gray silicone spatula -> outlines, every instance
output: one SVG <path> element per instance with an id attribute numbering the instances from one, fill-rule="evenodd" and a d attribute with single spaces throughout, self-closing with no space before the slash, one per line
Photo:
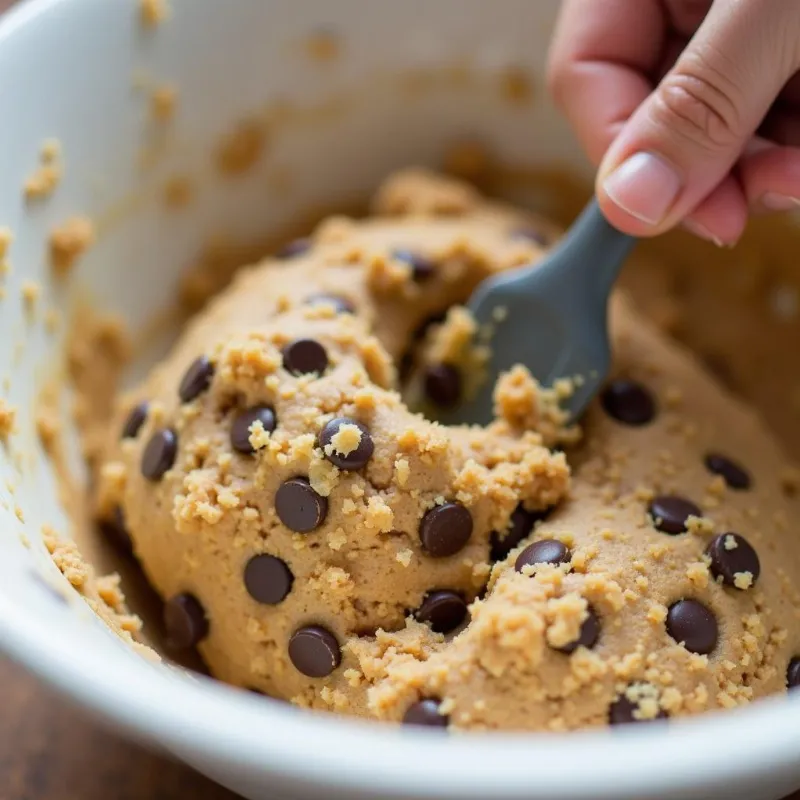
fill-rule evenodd
<path id="1" fill-rule="evenodd" d="M 550 386 L 558 379 L 580 377 L 575 391 L 565 404 L 573 419 L 577 418 L 597 392 L 608 372 L 611 360 L 607 320 L 609 295 L 620 270 L 636 239 L 618 231 L 607 222 L 593 198 L 555 249 L 536 265 L 501 274 L 480 284 L 472 295 L 468 305 L 479 326 L 490 325 L 493 331 L 489 344 L 491 352 L 487 375 L 476 394 L 452 410 L 436 415 L 443 423 L 486 424 L 493 416 L 493 388 L 498 374 L 517 364 L 525 365 L 543 386 Z"/>

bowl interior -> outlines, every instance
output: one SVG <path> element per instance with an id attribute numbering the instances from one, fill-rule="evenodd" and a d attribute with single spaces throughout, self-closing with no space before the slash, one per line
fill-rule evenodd
<path id="1" fill-rule="evenodd" d="M 518 737 L 443 739 L 310 715 L 145 661 L 132 653 L 74 597 L 65 605 L 47 586 L 66 586 L 42 546 L 42 526 L 71 536 L 54 472 L 37 435 L 37 411 L 43 388 L 65 380 L 64 350 L 70 324 L 87 306 L 118 313 L 136 340 L 154 345 L 136 362 L 139 372 L 176 329 L 162 326 L 163 337 L 153 337 L 153 322 L 174 308 L 184 273 L 211 246 L 228 243 L 242 258 L 304 215 L 360 202 L 391 169 L 417 163 L 438 164 L 451 145 L 467 136 L 484 142 L 507 163 L 549 169 L 564 164 L 579 172 L 587 169 L 565 125 L 545 101 L 542 81 L 544 54 L 558 2 L 519 0 L 413 0 L 392 4 L 345 0 L 299 3 L 288 0 L 172 0 L 170 20 L 152 30 L 142 26 L 135 0 L 30 0 L 0 22 L 0 101 L 5 121 L 0 152 L 0 223 L 14 232 L 0 310 L 0 397 L 17 409 L 16 432 L 3 447 L 0 467 L 0 647 L 81 702 L 145 740 L 156 741 L 246 794 L 325 786 L 326 796 L 487 797 L 664 797 L 667 788 L 711 785 L 722 774 L 763 783 L 766 771 L 782 781 L 800 752 L 798 702 L 774 701 L 721 722 L 714 718 L 628 736 Z M 48 232 L 75 214 L 86 214 L 96 223 L 97 241 L 65 279 L 54 278 L 48 255 Z M 47 138 L 61 141 L 64 178 L 50 198 L 26 204 L 22 188 Z M 167 124 L 152 119 L 150 99 L 154 88 L 170 85 L 178 90 L 175 118 Z M 97 541 L 80 542 L 99 570 L 126 569 Z M 730 745 L 716 757 L 701 757 L 703 737 L 726 730 Z M 65 435 L 71 467 L 81 476 L 81 464 L 63 393 Z M 554 765 L 533 787 L 525 774 L 532 754 Z M 190 202 L 178 210 L 165 201 L 165 190 L 177 183 L 189 189 Z M 228 149 L 233 134 L 243 146 L 252 167 L 238 172 Z M 756 716 L 773 731 L 756 745 L 750 732 Z M 546 211 L 555 198 L 534 192 L 528 199 Z M 22 299 L 34 284 L 40 292 L 33 308 Z M 52 309 L 63 319 L 54 332 L 46 323 Z"/>

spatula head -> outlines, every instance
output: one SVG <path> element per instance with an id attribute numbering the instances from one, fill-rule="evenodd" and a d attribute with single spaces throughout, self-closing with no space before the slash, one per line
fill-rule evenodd
<path id="1" fill-rule="evenodd" d="M 490 352 L 485 378 L 474 395 L 467 398 L 451 411 L 437 413 L 438 419 L 446 424 L 487 424 L 493 417 L 493 390 L 498 375 L 519 364 L 524 365 L 543 386 L 551 386 L 560 378 L 571 378 L 574 382 L 573 393 L 564 403 L 572 418 L 578 417 L 597 391 L 609 368 L 610 356 L 605 316 L 607 303 L 587 299 L 583 291 L 564 285 L 563 278 L 552 269 L 526 268 L 485 281 L 472 296 L 469 307 L 480 329 L 492 332 L 487 341 Z"/>
<path id="2" fill-rule="evenodd" d="M 488 374 L 476 393 L 450 412 L 440 414 L 439 419 L 448 424 L 487 424 L 493 417 L 493 389 L 499 374 L 516 365 L 524 365 L 543 386 L 550 386 L 560 378 L 573 379 L 573 392 L 564 404 L 573 419 L 577 418 L 596 393 L 609 368 L 610 358 L 607 324 L 607 309 L 609 294 L 621 267 L 636 240 L 613 228 L 605 219 L 597 203 L 593 198 L 558 245 L 540 264 L 497 276 L 479 286 L 468 304 L 480 327 L 490 326 Z"/>

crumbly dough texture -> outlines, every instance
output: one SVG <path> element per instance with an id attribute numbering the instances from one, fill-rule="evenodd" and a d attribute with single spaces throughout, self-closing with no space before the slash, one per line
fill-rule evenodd
<path id="1" fill-rule="evenodd" d="M 444 428 L 408 410 L 398 392 L 398 363 L 411 351 L 419 368 L 442 357 L 470 372 L 475 354 L 462 347 L 465 316 L 455 309 L 420 338 L 414 331 L 465 299 L 484 276 L 535 260 L 556 233 L 545 221 L 484 199 L 462 184 L 414 169 L 394 176 L 378 191 L 370 219 L 331 218 L 317 228 L 307 248 L 245 270 L 188 327 L 172 353 L 132 395 L 122 398 L 98 474 L 96 504 L 101 520 L 121 512 L 136 553 L 152 584 L 167 599 L 187 593 L 197 599 L 208 621 L 197 646 L 215 676 L 304 706 L 397 721 L 419 700 L 433 698 L 452 728 L 562 730 L 607 724 L 612 705 L 624 697 L 637 720 L 730 707 L 785 688 L 788 662 L 799 651 L 798 549 L 787 542 L 799 505 L 781 480 L 788 467 L 778 447 L 755 416 L 727 394 L 684 352 L 639 318 L 621 297 L 613 304 L 614 373 L 646 388 L 656 405 L 648 424 L 626 425 L 609 415 L 599 400 L 588 413 L 582 442 L 558 412 L 557 393 L 542 391 L 524 369 L 514 370 L 497 385 L 497 420 L 485 428 Z M 731 531 L 744 536 L 758 554 L 761 575 L 741 589 L 715 580 L 703 551 L 716 534 Z M 423 515 L 451 501 L 468 509 L 474 528 L 457 553 L 434 559 L 420 539 Z M 718 641 L 708 656 L 692 652 L 667 633 L 669 607 L 684 598 L 704 603 L 718 624 Z M 328 502 L 327 517 L 309 534 L 290 531 L 276 511 L 276 494 L 285 482 L 301 476 Z M 288 651 L 294 633 L 318 625 L 334 635 L 342 660 L 327 676 L 312 678 L 298 670 Z M 290 590 L 275 605 L 256 601 L 244 582 L 245 567 L 259 553 L 281 558 L 292 574 Z M 413 619 L 427 595 L 449 589 L 471 604 L 468 620 L 446 636 Z M 679 536 L 661 532 L 647 510 L 654 495 L 689 498 L 702 510 Z M 366 428 L 375 450 L 361 469 L 338 469 L 329 456 L 357 454 L 363 434 L 347 425 L 325 450 L 317 439 L 327 422 L 339 417 L 355 420 Z M 296 339 L 313 339 L 324 347 L 329 363 L 323 373 L 291 374 L 281 354 Z M 503 560 L 491 563 L 492 539 L 503 538 L 519 505 L 531 513 L 552 510 Z M 141 466 L 148 442 L 166 428 L 177 434 L 177 457 L 156 479 L 143 477 Z M 257 405 L 274 409 L 274 431 L 257 422 L 249 428 L 252 455 L 233 448 L 230 431 L 236 413 Z M 748 490 L 733 490 L 704 463 L 709 452 L 722 452 L 746 467 L 754 480 Z M 526 544 L 555 539 L 569 551 L 567 563 L 513 567 Z M 178 388 L 188 368 L 201 355 L 213 365 L 213 375 L 189 401 L 180 400 Z M 133 437 L 119 438 L 133 406 L 147 402 L 146 418 Z M 571 648 L 591 614 L 599 627 L 595 642 Z M 424 257 L 435 269 L 421 280 L 400 250 Z M 334 303 L 308 303 L 320 293 L 345 300 L 356 313 L 339 313 Z"/>
<path id="2" fill-rule="evenodd" d="M 56 567 L 96 615 L 118 636 L 137 652 L 149 660 L 158 661 L 160 657 L 150 648 L 138 640 L 142 625 L 141 618 L 129 612 L 124 595 L 120 587 L 120 578 L 119 574 L 98 575 L 93 568 L 82 556 L 77 546 L 72 540 L 60 537 L 53 530 L 45 529 L 42 534 L 44 544 Z M 53 591 L 60 594 L 60 590 L 53 587 Z"/>

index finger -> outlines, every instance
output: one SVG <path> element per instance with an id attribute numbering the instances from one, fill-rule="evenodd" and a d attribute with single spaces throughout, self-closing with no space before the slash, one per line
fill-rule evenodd
<path id="1" fill-rule="evenodd" d="M 559 107 L 568 119 L 592 162 L 597 164 L 625 122 L 654 88 L 648 76 L 657 69 L 668 33 L 668 25 L 662 3 L 654 0 L 564 0 L 549 54 L 548 83 L 550 91 Z"/>

